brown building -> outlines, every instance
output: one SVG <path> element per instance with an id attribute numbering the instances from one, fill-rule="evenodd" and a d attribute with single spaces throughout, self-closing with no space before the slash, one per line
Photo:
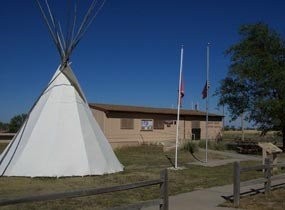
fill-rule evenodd
<path id="1" fill-rule="evenodd" d="M 113 147 L 117 147 L 127 145 L 135 145 L 143 143 L 153 143 L 175 141 L 176 133 L 176 127 L 177 111 L 176 109 L 143 107 L 105 104 L 90 103 L 90 107 L 96 119 L 102 130 Z M 179 132 L 179 139 L 192 139 L 194 140 L 205 139 L 206 133 L 205 134 L 206 126 L 206 114 L 207 113 L 195 110 L 184 110 L 182 109 L 180 113 Z M 208 139 L 215 140 L 219 136 L 222 128 L 222 120 L 223 116 L 211 113 L 209 115 L 208 130 Z"/>

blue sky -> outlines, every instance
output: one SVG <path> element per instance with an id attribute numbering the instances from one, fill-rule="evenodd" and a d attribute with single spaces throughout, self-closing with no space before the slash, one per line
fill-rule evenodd
<path id="1" fill-rule="evenodd" d="M 191 108 L 193 103 L 199 102 L 200 109 L 205 110 L 205 101 L 201 99 L 201 92 L 205 83 L 206 71 L 206 44 L 211 41 L 210 64 L 211 94 L 218 86 L 219 81 L 224 78 L 228 70 L 229 58 L 224 55 L 224 51 L 239 40 L 238 29 L 241 24 L 263 21 L 285 36 L 285 1 L 279 0 L 215 0 L 200 1 L 182 0 L 147 0 L 143 1 L 133 0 L 118 1 L 114 0 L 107 0 L 105 5 L 75 50 L 71 58 L 73 69 L 89 102 L 159 107 L 171 107 L 176 105 L 181 44 L 184 44 L 184 61 L 183 66 L 185 87 L 184 108 Z M 59 57 L 41 17 L 40 13 L 33 0 L 2 0 L 0 11 L 0 26 L 1 30 L 0 47 L 0 96 L 1 100 L 0 111 L 0 121 L 8 122 L 13 115 L 28 112 L 33 103 L 52 77 L 59 63 Z M 218 113 L 217 109 L 217 97 L 210 97 L 210 111 Z M 90 2 L 86 0 L 81 0 L 82 4 Z"/>

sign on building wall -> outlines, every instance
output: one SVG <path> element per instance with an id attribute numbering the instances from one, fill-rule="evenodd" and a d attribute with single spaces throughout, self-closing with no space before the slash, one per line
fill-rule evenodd
<path id="1" fill-rule="evenodd" d="M 153 130 L 153 120 L 141 120 L 141 130 Z"/>

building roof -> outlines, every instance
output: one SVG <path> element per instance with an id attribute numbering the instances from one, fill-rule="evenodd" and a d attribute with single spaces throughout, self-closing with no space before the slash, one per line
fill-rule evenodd
<path id="1" fill-rule="evenodd" d="M 168 114 L 172 115 L 177 114 L 177 109 L 165 108 L 142 107 L 138 106 L 119 105 L 109 104 L 89 103 L 89 106 L 94 109 L 100 110 L 106 112 L 123 112 L 138 113 L 157 114 Z M 205 116 L 207 112 L 203 112 L 198 110 L 193 110 L 181 109 L 180 111 L 180 115 L 183 116 Z M 210 113 L 209 112 L 208 116 L 217 117 L 222 117 L 224 116 L 216 114 Z"/>

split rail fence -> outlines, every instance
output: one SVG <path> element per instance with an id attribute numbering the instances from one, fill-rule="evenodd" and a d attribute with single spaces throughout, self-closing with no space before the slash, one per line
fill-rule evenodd
<path id="1" fill-rule="evenodd" d="M 285 174 L 281 174 L 273 176 L 271 170 L 276 167 L 285 167 L 285 163 L 277 164 L 273 165 L 270 160 L 270 159 L 266 158 L 265 160 L 265 164 L 263 165 L 259 165 L 248 167 L 242 167 L 240 166 L 240 162 L 235 162 L 234 165 L 234 170 L 233 191 L 233 195 L 228 197 L 224 196 L 223 195 L 224 198 L 229 200 L 233 200 L 234 205 L 235 207 L 239 207 L 240 203 L 240 196 L 254 192 L 259 193 L 263 190 L 266 195 L 268 195 L 273 187 L 278 187 L 285 184 L 285 183 L 278 184 L 273 186 L 271 183 L 274 179 L 275 180 L 285 179 Z M 246 184 L 257 184 L 264 183 L 264 188 L 256 189 L 251 189 L 251 191 L 241 193 L 240 191 L 241 187 L 240 176 L 241 172 L 256 171 L 259 170 L 263 171 L 264 177 L 264 178 L 253 180 L 248 181 L 249 183 L 245 182 L 241 184 L 246 187 Z"/>
<path id="2" fill-rule="evenodd" d="M 24 203 L 40 201 L 48 201 L 62 199 L 81 197 L 96 195 L 108 193 L 128 190 L 156 185 L 159 185 L 160 189 L 160 198 L 155 200 L 141 202 L 136 204 L 132 204 L 127 206 L 121 207 L 116 207 L 111 209 L 117 210 L 122 209 L 139 209 L 143 207 L 146 207 L 154 205 L 159 205 L 160 210 L 168 210 L 169 205 L 168 196 L 168 177 L 167 168 L 166 170 L 161 171 L 159 179 L 145 181 L 129 184 L 110 187 L 102 188 L 94 188 L 82 189 L 74 191 L 61 192 L 42 195 L 30 196 L 16 198 L 10 199 L 0 199 L 0 206 L 10 205 Z"/>

